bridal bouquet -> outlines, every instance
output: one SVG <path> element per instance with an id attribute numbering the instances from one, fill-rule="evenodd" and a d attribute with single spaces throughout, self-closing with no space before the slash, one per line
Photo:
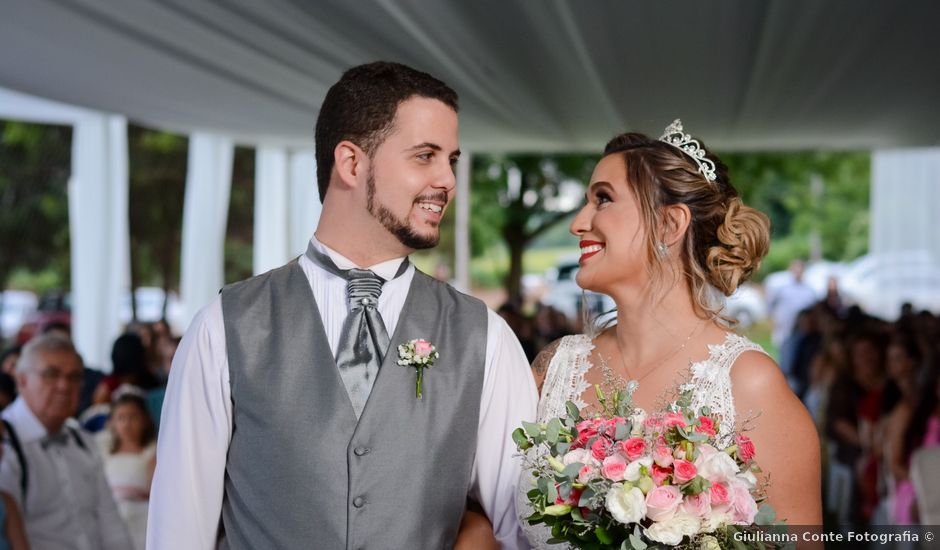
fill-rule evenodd
<path id="1" fill-rule="evenodd" d="M 575 404 L 567 402 L 567 415 L 542 424 L 526 423 L 512 434 L 516 444 L 525 454 L 526 469 L 532 472 L 536 486 L 526 494 L 535 512 L 527 519 L 531 524 L 545 523 L 551 527 L 551 544 L 567 542 L 576 548 L 638 550 L 665 545 L 699 549 L 775 547 L 760 536 L 748 533 L 773 524 L 775 514 L 768 504 L 757 505 L 762 499 L 755 475 L 757 469 L 754 444 L 744 435 L 733 435 L 733 444 L 722 449 L 718 444 L 716 428 L 720 419 L 706 408 L 691 410 L 691 388 L 684 386 L 677 399 L 664 412 L 648 416 L 632 406 L 629 393 L 620 390 L 607 397 L 598 386 L 598 398 L 604 411 L 599 417 L 582 419 Z M 781 523 L 773 530 L 786 529 Z"/>

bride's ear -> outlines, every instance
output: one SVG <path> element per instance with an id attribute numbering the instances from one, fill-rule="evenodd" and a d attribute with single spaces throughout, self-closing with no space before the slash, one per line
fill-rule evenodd
<path id="1" fill-rule="evenodd" d="M 666 245 L 671 247 L 682 240 L 691 222 L 691 213 L 687 205 L 680 203 L 664 207 L 663 214 L 663 222 L 662 226 L 663 236 L 662 240 Z"/>

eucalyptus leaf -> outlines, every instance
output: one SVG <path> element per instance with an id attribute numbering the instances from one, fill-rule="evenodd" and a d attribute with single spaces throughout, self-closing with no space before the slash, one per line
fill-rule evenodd
<path id="1" fill-rule="evenodd" d="M 541 435 L 542 431 L 540 424 L 523 421 L 522 423 L 525 433 L 530 437 L 535 438 Z"/>
<path id="2" fill-rule="evenodd" d="M 630 534 L 629 539 L 630 543 L 634 550 L 645 550 L 648 546 L 640 537 L 635 534 Z"/>
<path id="3" fill-rule="evenodd" d="M 527 436 L 522 428 L 518 428 L 512 432 L 512 439 L 517 446 L 521 450 L 525 450 L 532 447 L 532 445 Z"/>
<path id="4" fill-rule="evenodd" d="M 554 445 L 558 440 L 559 434 L 563 427 L 561 421 L 557 418 L 553 418 L 548 424 L 546 430 L 546 439 L 549 444 Z"/>
<path id="5" fill-rule="evenodd" d="M 562 475 L 570 479 L 577 479 L 581 469 L 585 465 L 580 462 L 575 462 L 566 466 L 563 471 Z"/>
<path id="6" fill-rule="evenodd" d="M 630 422 L 618 422 L 616 426 L 615 437 L 616 440 L 623 440 L 629 437 L 632 430 L 632 426 Z"/>
<path id="7" fill-rule="evenodd" d="M 577 406 L 571 401 L 567 401 L 565 405 L 566 406 L 567 416 L 576 423 L 581 421 L 580 412 Z"/>

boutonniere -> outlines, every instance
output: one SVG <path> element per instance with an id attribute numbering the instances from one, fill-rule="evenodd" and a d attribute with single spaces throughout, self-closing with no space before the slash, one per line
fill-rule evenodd
<path id="1" fill-rule="evenodd" d="M 423 373 L 425 368 L 432 367 L 434 360 L 439 359 L 439 354 L 434 346 L 428 341 L 424 339 L 414 339 L 398 346 L 399 359 L 397 363 L 402 366 L 411 367 L 415 367 L 417 376 L 416 383 L 416 398 L 422 399 L 422 391 Z"/>

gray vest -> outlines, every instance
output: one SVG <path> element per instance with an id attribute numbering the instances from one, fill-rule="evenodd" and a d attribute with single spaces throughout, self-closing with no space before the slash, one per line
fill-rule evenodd
<path id="1" fill-rule="evenodd" d="M 369 399 L 358 423 L 338 372 L 308 280 L 296 260 L 283 267 L 224 288 L 221 294 L 233 406 L 233 430 L 225 471 L 222 523 L 226 538 L 222 548 L 245 549 L 429 549 L 452 548 L 465 506 L 475 451 L 485 357 L 487 316 L 484 304 L 416 271 L 400 319 Z M 415 369 L 398 365 L 397 344 L 423 337 L 436 346 L 441 356 L 425 373 L 423 400 L 415 397 Z"/>

